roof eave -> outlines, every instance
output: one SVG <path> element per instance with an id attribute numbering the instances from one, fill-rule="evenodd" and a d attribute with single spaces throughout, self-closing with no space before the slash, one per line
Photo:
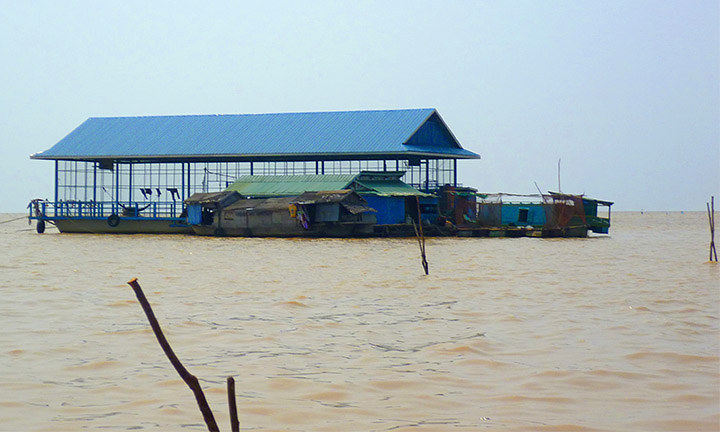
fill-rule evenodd
<path id="1" fill-rule="evenodd" d="M 110 160 L 127 162 L 136 161 L 145 161 L 149 162 L 162 161 L 191 161 L 234 160 L 240 162 L 252 162 L 257 161 L 261 162 L 282 161 L 341 160 L 375 159 L 379 160 L 388 159 L 402 159 L 422 157 L 433 159 L 481 159 L 478 154 L 467 155 L 447 154 L 432 152 L 404 151 L 402 152 L 374 152 L 352 153 L 297 153 L 275 154 L 227 154 L 185 155 L 180 154 L 172 155 L 90 155 L 84 156 L 52 155 L 32 154 L 29 159 L 38 160 L 93 161 L 104 160 Z"/>

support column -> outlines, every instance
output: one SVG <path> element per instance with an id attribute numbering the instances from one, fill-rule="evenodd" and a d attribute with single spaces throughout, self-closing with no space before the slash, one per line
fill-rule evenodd
<path id="1" fill-rule="evenodd" d="M 184 203 L 186 197 L 185 184 L 185 163 L 181 163 L 181 195 L 183 203 Z"/>
<path id="2" fill-rule="evenodd" d="M 54 170 L 55 174 L 54 177 L 55 178 L 54 185 L 54 215 L 58 217 L 58 213 L 57 211 L 58 207 L 59 183 L 59 161 L 55 159 L 55 165 Z"/>
<path id="3" fill-rule="evenodd" d="M 456 187 L 457 187 L 457 159 L 453 159 L 453 186 Z"/>
<path id="4" fill-rule="evenodd" d="M 119 212 L 119 194 L 120 172 L 120 163 L 116 162 L 114 162 L 115 170 L 115 188 L 114 195 L 113 212 Z"/>
<path id="5" fill-rule="evenodd" d="M 132 198 L 133 182 L 132 178 L 133 170 L 133 165 L 131 162 L 129 165 L 129 181 L 128 185 L 129 189 L 128 196 L 128 205 L 132 206 Z"/>
<path id="6" fill-rule="evenodd" d="M 98 216 L 97 214 L 98 210 L 97 197 L 97 167 L 98 163 L 94 161 L 93 166 L 93 202 L 94 204 L 92 208 L 93 216 Z"/>
<path id="7" fill-rule="evenodd" d="M 426 164 L 426 168 L 425 172 L 426 176 L 425 181 L 425 186 L 426 192 L 429 192 L 429 159 L 426 159 L 425 164 Z"/>
<path id="8" fill-rule="evenodd" d="M 191 164 L 189 161 L 187 164 L 187 196 L 190 197 L 191 195 Z"/>

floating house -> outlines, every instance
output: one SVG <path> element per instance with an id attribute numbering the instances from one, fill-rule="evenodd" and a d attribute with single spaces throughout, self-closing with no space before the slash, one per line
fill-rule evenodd
<path id="1" fill-rule="evenodd" d="M 327 176 L 328 181 L 334 176 L 366 174 L 364 179 L 355 179 L 359 185 L 374 185 L 373 173 L 387 173 L 414 190 L 418 198 L 428 198 L 443 185 L 457 186 L 457 161 L 461 159 L 478 159 L 479 155 L 463 148 L 435 109 L 408 109 L 403 110 L 225 115 L 90 118 L 47 151 L 31 155 L 32 159 L 53 161 L 54 165 L 54 192 L 52 198 L 32 200 L 29 217 L 38 221 L 38 231 L 44 230 L 45 222 L 54 224 L 63 232 L 146 233 L 191 233 L 192 229 L 185 201 L 196 193 L 211 193 L 242 188 L 248 178 L 257 179 L 251 184 L 260 185 L 264 176 Z M 369 205 L 381 207 L 379 223 L 390 226 L 406 216 L 406 204 L 400 210 L 399 195 L 375 194 L 353 189 L 367 200 Z M 344 189 L 343 187 L 311 187 L 301 193 Z"/>
<path id="2" fill-rule="evenodd" d="M 583 196 L 548 192 L 548 194 L 524 195 L 501 193 L 490 194 L 478 193 L 476 189 L 446 186 L 439 192 L 441 204 L 440 213 L 451 222 L 460 236 L 518 237 L 587 237 L 589 231 L 608 234 L 612 202 L 593 199 Z M 607 207 L 606 215 L 598 215 L 598 207 Z"/>
<path id="3" fill-rule="evenodd" d="M 300 236 L 305 237 L 356 237 L 373 235 L 376 222 L 375 210 L 367 205 L 366 201 L 355 192 L 349 189 L 335 191 L 305 192 L 298 196 L 265 198 L 252 198 L 242 199 L 237 192 L 231 191 L 218 194 L 209 194 L 197 193 L 185 201 L 188 205 L 189 222 L 194 232 L 199 235 L 231 236 L 282 237 Z"/>
<path id="4" fill-rule="evenodd" d="M 307 191 L 319 191 L 349 189 L 354 190 L 366 200 L 371 207 L 377 210 L 377 225 L 391 225 L 406 224 L 409 218 L 417 220 L 416 200 L 419 199 L 422 208 L 426 209 L 421 218 L 426 222 L 435 222 L 438 215 L 437 208 L 437 198 L 432 194 L 420 191 L 405 183 L 401 179 L 406 173 L 393 171 L 362 171 L 357 174 L 288 176 L 242 176 L 226 189 L 236 191 L 246 197 L 276 197 L 297 195 Z"/>
<path id="5" fill-rule="evenodd" d="M 315 236 L 412 235 L 415 222 L 424 224 L 429 235 L 500 236 L 586 236 L 588 232 L 608 233 L 611 203 L 581 196 L 552 193 L 529 196 L 502 194 L 483 194 L 458 184 L 458 160 L 481 157 L 463 148 L 435 109 L 420 109 L 265 114 L 90 118 L 51 148 L 30 158 L 54 162 L 54 192 L 51 199 L 34 199 L 30 205 L 30 219 L 37 221 L 37 232 L 43 232 L 47 223 L 54 224 L 62 232 L 114 233 L 194 233 L 204 235 L 298 235 Z M 598 207 L 608 206 L 607 218 L 598 214 Z"/>

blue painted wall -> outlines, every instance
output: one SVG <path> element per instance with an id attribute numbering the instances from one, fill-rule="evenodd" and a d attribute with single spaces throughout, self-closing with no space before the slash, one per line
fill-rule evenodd
<path id="1" fill-rule="evenodd" d="M 188 211 L 188 223 L 192 225 L 198 225 L 202 223 L 202 207 L 198 204 L 190 205 L 187 207 Z"/>
<path id="2" fill-rule="evenodd" d="M 444 148 L 459 148 L 459 145 L 455 139 L 443 124 L 435 112 L 415 133 L 407 142 L 406 144 L 412 146 L 420 146 Z"/>
<path id="3" fill-rule="evenodd" d="M 397 224 L 405 222 L 405 201 L 404 197 L 385 197 L 373 195 L 361 195 L 368 202 L 369 206 L 378 211 L 376 214 L 378 224 Z"/>
<path id="4" fill-rule="evenodd" d="M 535 226 L 543 226 L 546 222 L 546 218 L 545 211 L 542 204 L 504 204 L 502 205 L 501 216 L 501 224 L 504 226 L 526 226 L 530 225 Z M 527 221 L 522 222 L 518 220 L 522 209 L 528 210 Z"/>
<path id="5" fill-rule="evenodd" d="M 371 207 L 377 211 L 376 215 L 378 224 L 401 224 L 406 222 L 406 199 L 415 206 L 414 197 L 390 197 L 371 195 L 365 195 L 361 194 Z M 421 209 L 423 221 L 427 221 L 434 224 L 439 215 L 437 204 L 437 198 L 431 197 L 420 198 Z M 411 214 L 415 213 L 414 206 Z"/>

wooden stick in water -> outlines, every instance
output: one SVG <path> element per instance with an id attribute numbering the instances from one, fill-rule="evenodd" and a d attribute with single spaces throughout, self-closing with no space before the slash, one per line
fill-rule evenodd
<path id="1" fill-rule="evenodd" d="M 219 429 L 197 378 L 186 369 L 175 354 L 163 333 L 150 305 L 135 277 L 127 283 L 132 287 L 143 309 L 155 335 L 161 347 L 175 369 L 183 380 L 190 388 L 193 392 L 205 422 L 210 432 L 219 432 Z"/>
<path id="2" fill-rule="evenodd" d="M 715 244 L 714 240 L 715 236 L 715 221 L 714 217 L 715 213 L 714 206 L 714 196 L 711 196 L 711 204 L 712 226 L 712 236 L 711 243 L 714 254 L 715 262 L 718 262 L 717 253 Z"/>
<path id="3" fill-rule="evenodd" d="M 709 261 L 712 261 L 713 236 L 713 231 L 712 216 L 711 212 L 710 205 L 709 203 L 706 203 L 710 230 L 711 237 L 711 241 L 709 247 Z"/>
<path id="4" fill-rule="evenodd" d="M 714 210 L 714 196 L 711 196 L 711 204 L 706 202 L 707 206 L 708 214 L 711 236 L 710 248 L 709 253 L 709 261 L 713 262 L 713 254 L 714 256 L 714 261 L 718 263 L 717 253 L 714 240 L 715 235 Z"/>
<path id="5" fill-rule="evenodd" d="M 239 421 L 237 411 L 235 391 L 235 382 L 233 377 L 228 377 L 227 379 L 228 401 L 230 418 L 231 428 L 232 432 L 239 432 L 240 430 Z"/>
<path id="6" fill-rule="evenodd" d="M 422 225 L 421 211 L 419 202 L 419 198 L 420 197 L 416 196 L 417 211 L 418 217 L 419 235 L 416 227 L 416 235 L 417 235 L 420 248 L 423 268 L 426 275 L 430 274 L 429 273 L 429 266 L 426 258 L 425 247 L 425 240 Z"/>

